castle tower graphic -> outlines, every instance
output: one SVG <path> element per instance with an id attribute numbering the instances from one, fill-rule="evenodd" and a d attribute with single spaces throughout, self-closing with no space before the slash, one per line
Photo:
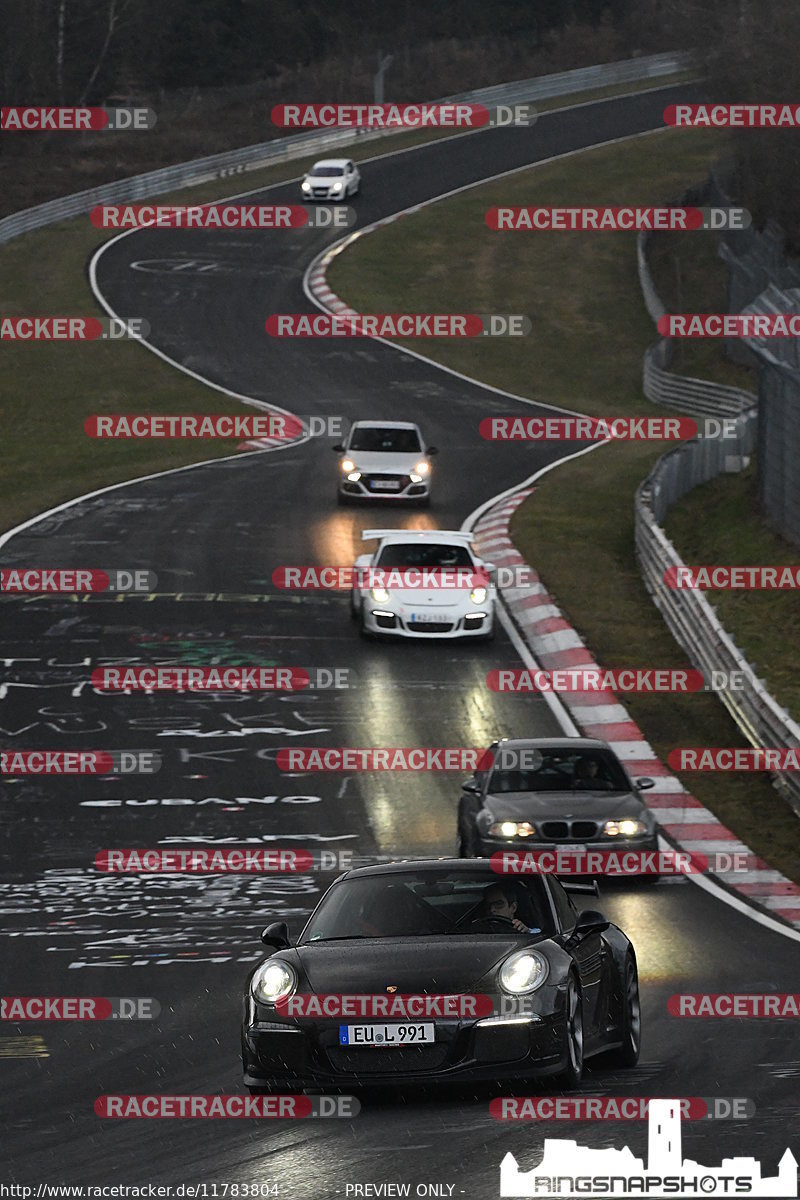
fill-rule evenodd
<path id="1" fill-rule="evenodd" d="M 746 1178 L 749 1188 L 742 1195 L 773 1199 L 798 1197 L 798 1179 L 797 1160 L 788 1148 L 780 1160 L 777 1176 L 762 1179 L 760 1162 L 752 1157 L 725 1158 L 719 1167 L 705 1167 L 692 1160 L 682 1160 L 680 1100 L 655 1099 L 650 1102 L 648 1118 L 648 1158 L 646 1168 L 643 1160 L 635 1157 L 627 1146 L 620 1150 L 610 1148 L 595 1150 L 565 1139 L 545 1139 L 541 1163 L 533 1170 L 521 1172 L 512 1153 L 506 1154 L 500 1166 L 500 1196 L 504 1198 L 573 1196 L 576 1192 L 575 1179 L 581 1178 L 580 1195 L 602 1195 L 605 1200 L 620 1200 L 635 1195 L 657 1200 L 678 1195 L 684 1191 L 647 1190 L 641 1185 L 631 1190 L 618 1190 L 632 1179 L 675 1177 L 691 1181 L 703 1177 L 709 1182 L 704 1191 L 721 1196 L 727 1195 L 722 1177 Z M 586 1190 L 585 1180 L 599 1179 L 606 1181 L 614 1178 L 616 1191 L 598 1182 L 596 1190 Z M 686 1195 L 698 1195 L 690 1182 Z"/>

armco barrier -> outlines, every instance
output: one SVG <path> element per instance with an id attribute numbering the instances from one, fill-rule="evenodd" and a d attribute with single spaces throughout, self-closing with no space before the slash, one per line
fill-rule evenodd
<path id="1" fill-rule="evenodd" d="M 387 131 L 340 129 L 308 132 L 240 148 L 103 185 L 22 210 L 0 220 L 0 244 L 28 232 L 86 212 L 96 205 L 134 202 L 173 190 L 245 173 L 271 164 L 303 157 L 365 139 L 387 136 Z M 662 78 L 687 69 L 692 63 L 687 53 L 648 56 L 512 82 L 440 99 L 432 103 L 473 102 L 490 106 L 528 102 L 629 82 Z"/>
<path id="2" fill-rule="evenodd" d="M 756 397 L 742 390 L 668 374 L 663 367 L 669 348 L 657 343 L 644 356 L 644 394 L 695 416 L 737 416 L 733 439 L 700 439 L 685 443 L 663 456 L 637 490 L 635 500 L 635 543 L 638 562 L 645 586 L 671 632 L 694 665 L 709 679 L 712 672 L 742 672 L 743 690 L 723 690 L 717 694 L 751 744 L 770 748 L 800 747 L 800 727 L 766 690 L 720 623 L 703 591 L 693 589 L 671 590 L 664 582 L 665 570 L 685 565 L 660 524 L 669 508 L 693 488 L 725 472 L 741 469 L 757 446 L 758 428 Z M 638 251 L 639 276 L 646 305 L 655 322 L 665 312 L 650 275 L 646 257 L 647 239 L 639 238 Z M 800 816 L 800 773 L 784 772 L 773 776 L 776 785 Z"/>

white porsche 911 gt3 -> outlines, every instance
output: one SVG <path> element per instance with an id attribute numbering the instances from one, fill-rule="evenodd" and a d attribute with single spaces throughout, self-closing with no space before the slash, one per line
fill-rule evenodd
<path id="1" fill-rule="evenodd" d="M 491 576 L 495 566 L 475 556 L 470 545 L 474 536 L 469 532 L 444 530 L 373 529 L 362 531 L 363 540 L 378 540 L 374 553 L 359 556 L 356 561 L 351 599 L 352 617 L 359 621 L 362 635 L 413 638 L 434 636 L 449 639 L 467 637 L 488 640 L 494 636 L 495 585 Z"/>

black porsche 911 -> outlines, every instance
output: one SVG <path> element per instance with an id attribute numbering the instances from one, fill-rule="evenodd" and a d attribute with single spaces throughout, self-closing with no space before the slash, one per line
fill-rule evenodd
<path id="1" fill-rule="evenodd" d="M 241 1041 L 245 1084 L 253 1093 L 310 1086 L 395 1084 L 402 1082 L 526 1079 L 548 1075 L 568 1089 L 580 1083 L 585 1058 L 604 1053 L 615 1066 L 632 1066 L 638 1061 L 641 1026 L 636 956 L 629 938 L 598 911 L 577 912 L 568 892 L 594 891 L 592 884 L 563 884 L 552 875 L 502 876 L 480 860 L 443 859 L 392 863 L 349 871 L 333 882 L 292 947 L 283 921 L 269 925 L 261 938 L 273 951 L 247 976 Z"/>

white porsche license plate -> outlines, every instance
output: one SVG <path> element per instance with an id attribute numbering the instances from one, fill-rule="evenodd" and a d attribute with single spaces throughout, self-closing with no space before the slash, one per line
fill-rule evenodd
<path id="1" fill-rule="evenodd" d="M 390 480 L 372 480 L 370 485 L 373 490 L 396 491 L 400 490 L 400 484 L 398 481 Z"/>
<path id="2" fill-rule="evenodd" d="M 444 619 L 441 614 L 429 612 L 424 612 L 420 613 L 412 612 L 410 616 L 410 621 L 417 623 L 439 623 Z"/>
<path id="3" fill-rule="evenodd" d="M 435 1028 L 433 1023 L 410 1023 L 403 1025 L 367 1024 L 339 1026 L 339 1044 L 349 1046 L 380 1047 L 406 1046 L 416 1044 L 435 1042 Z"/>

